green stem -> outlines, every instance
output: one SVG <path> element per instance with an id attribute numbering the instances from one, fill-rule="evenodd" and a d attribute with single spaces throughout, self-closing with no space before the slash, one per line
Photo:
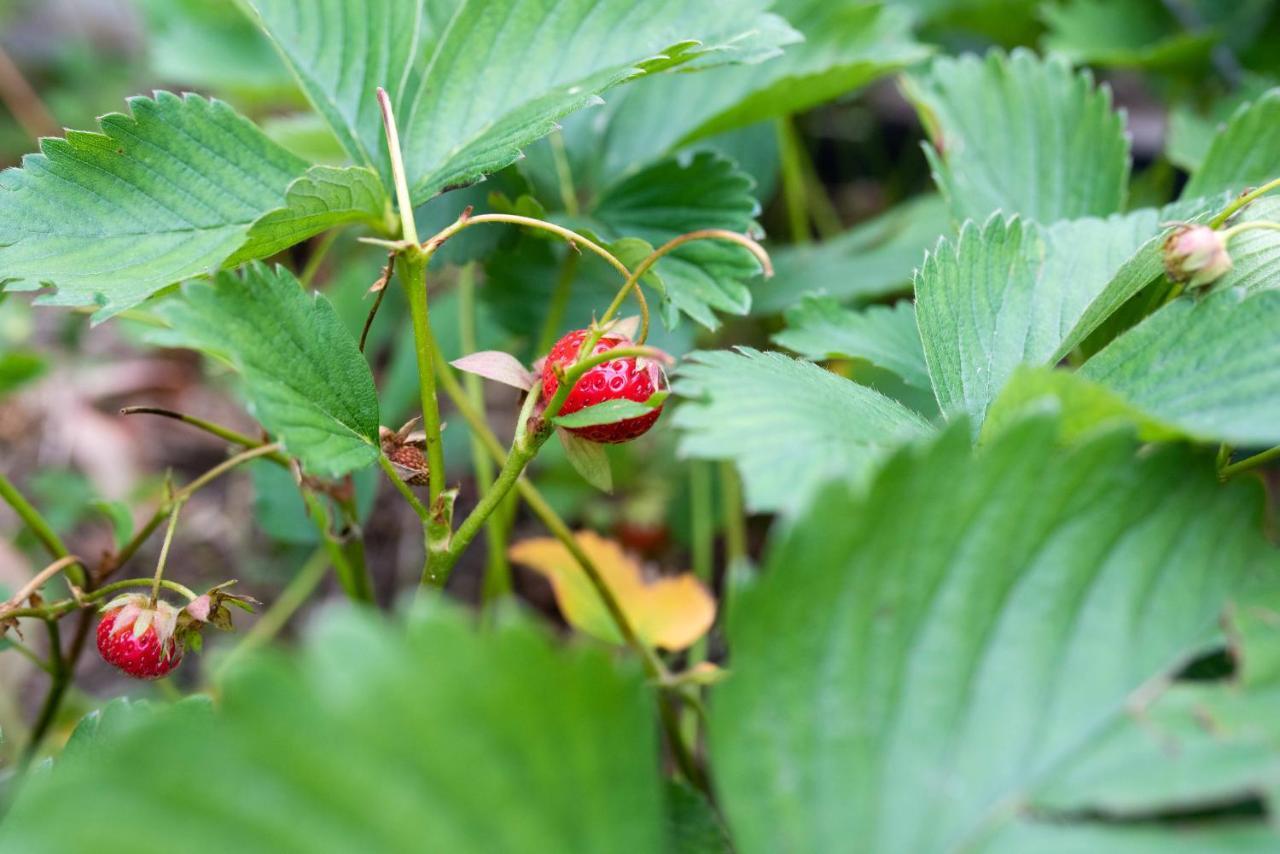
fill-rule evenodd
<path id="1" fill-rule="evenodd" d="M 159 597 L 159 593 L 169 552 L 176 528 L 178 520 L 184 501 L 173 502 L 169 517 L 169 522 L 162 543 L 153 580 L 151 596 L 151 606 L 154 608 Z"/>
<path id="2" fill-rule="evenodd" d="M 1280 231 L 1280 223 L 1274 222 L 1257 220 L 1259 221 L 1247 221 L 1236 225 L 1226 229 L 1221 232 L 1221 237 L 1224 242 L 1228 242 L 1237 235 L 1243 232 L 1260 229 L 1265 230 Z"/>
<path id="3" fill-rule="evenodd" d="M 736 592 L 741 587 L 750 568 L 745 517 L 740 480 L 732 462 L 724 461 L 719 464 L 725 550 L 725 571 L 720 619 L 725 620 L 725 612 L 732 610 Z"/>
<path id="4" fill-rule="evenodd" d="M 429 507 L 434 505 L 436 500 L 444 490 L 445 478 L 440 412 L 436 393 L 433 354 L 434 341 L 429 320 L 426 273 L 429 256 L 415 245 L 406 250 L 397 257 L 397 269 L 408 298 L 420 384 L 420 395 L 428 461 Z"/>
<path id="5" fill-rule="evenodd" d="M 798 135 L 789 116 L 784 116 L 774 120 L 779 151 L 783 194 L 791 238 L 795 244 L 809 243 L 811 239 L 807 209 L 807 189 Z"/>
<path id="6" fill-rule="evenodd" d="M 46 620 L 55 620 L 75 610 L 87 607 L 108 598 L 114 593 L 131 588 L 153 587 L 154 579 L 149 577 L 124 579 L 103 586 L 89 593 L 83 593 L 77 598 L 67 598 L 35 607 L 5 609 L 2 615 L 4 619 L 28 618 Z M 180 594 L 189 601 L 196 598 L 194 591 L 184 585 L 164 578 L 161 582 L 161 588 Z"/>
<path id="7" fill-rule="evenodd" d="M 563 261 L 542 328 L 537 341 L 535 352 L 540 355 L 547 353 L 558 338 L 558 333 L 567 309 L 572 292 L 572 288 L 581 254 L 571 248 Z"/>
<path id="8" fill-rule="evenodd" d="M 349 599 L 366 603 L 372 600 L 371 588 L 367 572 L 359 574 L 349 560 L 341 544 L 332 534 L 329 514 L 323 503 L 311 491 L 304 488 L 301 493 L 309 514 L 321 538 L 321 542 L 340 584 Z"/>
<path id="9" fill-rule="evenodd" d="M 328 551 L 322 546 L 312 554 L 277 597 L 269 609 L 262 613 L 240 642 L 220 662 L 214 678 L 215 682 L 219 681 L 232 664 L 275 638 L 288 621 L 307 600 L 319 585 L 329 567 Z"/>
<path id="10" fill-rule="evenodd" d="M 62 654 L 59 628 L 54 620 L 46 620 L 50 641 L 50 658 L 51 682 L 23 753 L 22 763 L 23 767 L 29 766 L 54 720 L 60 707 L 61 702 L 70 681 L 70 669 Z"/>
<path id="11" fill-rule="evenodd" d="M 10 637 L 7 641 L 9 647 L 27 659 L 38 668 L 50 675 L 54 674 L 55 670 L 52 660 L 48 661 L 43 660 L 36 652 L 29 647 L 14 638 Z"/>
<path id="12" fill-rule="evenodd" d="M 1277 446 L 1223 467 L 1220 472 L 1220 478 L 1226 479 L 1246 471 L 1248 471 L 1280 458 L 1280 446 Z"/>
<path id="13" fill-rule="evenodd" d="M 422 521 L 427 521 L 430 513 L 413 492 L 411 488 L 399 475 L 396 471 L 393 464 L 385 455 L 379 453 L 379 464 L 393 484 Z"/>
<path id="14" fill-rule="evenodd" d="M 70 553 L 64 543 L 40 513 L 16 488 L 8 478 L 0 473 L 0 496 L 14 511 L 51 556 L 56 559 L 66 558 Z M 79 565 L 68 568 L 68 574 L 76 585 L 84 586 L 86 579 L 84 567 Z"/>
<path id="15" fill-rule="evenodd" d="M 570 216 L 576 217 L 580 212 L 573 179 L 572 171 L 561 131 L 557 130 L 550 135 L 549 140 L 556 172 L 561 201 L 566 213 Z"/>
<path id="16" fill-rule="evenodd" d="M 320 239 L 315 249 L 309 257 L 299 278 L 299 282 L 304 289 L 310 287 L 324 261 L 340 234 L 340 229 L 334 228 L 325 233 Z"/>
<path id="17" fill-rule="evenodd" d="M 691 558 L 693 574 L 710 588 L 713 580 L 714 537 L 712 489 L 709 464 L 696 460 L 691 462 L 689 473 L 691 542 Z M 707 640 L 704 634 L 690 649 L 686 666 L 689 670 L 707 659 Z M 684 715 L 683 730 L 687 739 L 696 744 L 698 733 L 698 718 L 695 710 L 691 709 Z"/>
<path id="18" fill-rule="evenodd" d="M 1212 219 L 1209 224 L 1211 228 L 1218 228 L 1237 212 L 1253 201 L 1272 190 L 1280 187 L 1280 178 L 1276 178 L 1251 191 L 1240 196 L 1231 203 L 1221 212 Z"/>
<path id="19" fill-rule="evenodd" d="M 511 590 L 511 570 L 506 557 L 507 541 L 507 513 L 505 509 L 511 501 L 509 496 L 503 498 L 499 511 L 490 515 L 485 525 L 486 561 L 482 592 L 482 603 L 488 603 L 509 594 Z M 475 265 L 468 264 L 462 268 L 458 283 L 459 311 L 462 351 L 469 353 L 478 351 L 476 308 Z M 479 438 L 471 435 L 470 442 L 473 468 L 478 495 L 482 498 L 491 490 L 495 479 L 495 469 Z M 478 376 L 468 373 L 462 378 L 469 401 L 482 415 L 486 412 L 483 384 Z M 569 258 L 576 259 L 579 254 L 571 249 Z M 545 352 L 549 345 L 539 348 L 539 352 Z"/>
<path id="20" fill-rule="evenodd" d="M 120 415 L 150 414 L 177 420 L 195 427 L 233 444 L 248 448 L 260 447 L 266 443 L 228 427 L 191 415 L 158 407 L 144 406 L 132 406 L 120 409 Z M 282 453 L 277 452 L 266 457 L 279 465 L 287 467 L 289 463 L 288 457 Z"/>

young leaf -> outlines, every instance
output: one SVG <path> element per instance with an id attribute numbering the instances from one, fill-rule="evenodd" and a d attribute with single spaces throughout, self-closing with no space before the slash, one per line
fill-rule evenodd
<path id="1" fill-rule="evenodd" d="M 533 387 L 537 378 L 519 360 L 507 353 L 499 351 L 483 351 L 464 356 L 449 363 L 457 369 L 526 391 Z"/>
<path id="2" fill-rule="evenodd" d="M 1184 188 L 1183 198 L 1193 199 L 1228 191 L 1236 195 L 1251 186 L 1262 183 L 1280 175 L 1280 87 L 1266 91 L 1256 100 L 1239 108 L 1224 129 L 1215 136 L 1206 156 Z"/>
<path id="3" fill-rule="evenodd" d="M 823 482 L 834 479 L 860 480 L 891 447 L 933 430 L 923 417 L 873 390 L 844 379 L 809 362 L 795 360 L 781 354 L 742 348 L 737 351 L 706 351 L 693 354 L 678 368 L 673 394 L 688 399 L 674 412 L 673 423 L 683 430 L 679 446 L 682 455 L 700 459 L 732 459 L 745 480 L 747 506 L 755 512 L 799 511 Z"/>
<path id="4" fill-rule="evenodd" d="M 153 336 L 158 343 L 196 348 L 228 360 L 243 376 L 251 410 L 269 432 L 314 475 L 339 476 L 372 463 L 378 456 L 379 407 L 371 372 L 356 343 L 323 295 L 306 293 L 287 269 L 254 263 L 241 274 L 221 273 L 212 285 L 195 281 L 184 287 L 181 299 L 163 302 L 158 311 L 174 328 Z"/>
<path id="5" fill-rule="evenodd" d="M 926 361 L 938 401 L 944 413 L 967 412 L 976 431 L 989 404 L 1019 365 L 1056 363 L 1058 349 L 1096 295 L 1103 290 L 1122 263 L 1156 228 L 1156 211 L 1146 210 L 1112 218 L 1063 221 L 1047 229 L 1018 218 L 1007 222 L 995 215 L 981 228 L 969 222 L 954 241 L 943 241 L 918 270 L 916 285 L 916 310 Z"/>
<path id="6" fill-rule="evenodd" d="M 577 543 L 593 562 L 641 641 L 648 645 L 675 651 L 687 648 L 710 629 L 715 617 L 715 601 L 700 581 L 691 574 L 647 580 L 640 564 L 626 554 L 618 544 L 585 530 L 575 535 Z M 622 643 L 622 639 L 610 614 L 577 561 L 563 544 L 552 538 L 523 540 L 512 546 L 509 553 L 511 559 L 538 572 L 550 581 L 561 609 L 570 624 L 588 634 L 611 643 Z"/>
<path id="7" fill-rule="evenodd" d="M 324 614 L 300 657 L 261 656 L 231 671 L 215 708 L 206 715 L 167 709 L 96 746 L 93 756 L 55 764 L 49 772 L 31 776 L 0 827 L 0 850 L 30 854 L 124 848 L 142 854 L 172 850 L 175 839 L 191 854 L 440 850 L 458 854 L 494 852 L 595 852 L 664 850 L 663 795 L 652 701 L 637 666 L 620 666 L 606 650 L 581 646 L 568 649 L 523 621 L 507 621 L 478 633 L 464 614 L 439 606 L 413 616 L 407 627 L 350 610 Z M 104 842 L 104 826 L 147 828 L 126 846 Z M 124 767 L 132 769 L 129 785 L 118 785 Z"/>
<path id="8" fill-rule="evenodd" d="M 806 293 L 821 293 L 843 301 L 867 301 L 910 291 L 912 275 L 928 251 L 936 246 L 940 237 L 954 233 L 951 216 L 945 201 L 939 195 L 929 194 L 899 204 L 877 217 L 818 244 L 785 246 L 771 249 L 776 274 L 752 288 L 752 309 L 755 314 L 780 312 L 793 305 Z"/>
<path id="9" fill-rule="evenodd" d="M 0 280 L 15 291 L 54 284 L 59 290 L 42 301 L 60 305 L 99 305 L 98 321 L 132 306 L 177 281 L 217 269 L 244 244 L 251 226 L 263 215 L 286 204 L 286 188 L 308 165 L 266 138 L 254 125 L 220 101 L 157 92 L 154 98 L 130 98 L 131 115 L 112 113 L 98 120 L 103 133 L 69 131 L 66 139 L 42 139 L 42 154 L 24 157 L 23 166 L 0 174 Z"/>
<path id="10" fill-rule="evenodd" d="M 991 51 L 984 60 L 972 55 L 936 60 L 927 74 L 910 77 L 909 91 L 933 142 L 925 147 L 938 187 L 945 194 L 957 219 L 984 220 L 996 210 L 1044 223 L 1089 216 L 1106 216 L 1122 208 L 1129 175 L 1129 147 L 1121 116 L 1112 111 L 1109 89 L 1095 87 L 1088 72 L 1075 72 L 1061 59 L 1042 59 L 1021 48 L 1008 55 Z"/>
<path id="11" fill-rule="evenodd" d="M 613 492 L 612 473 L 609 459 L 603 445 L 580 438 L 562 427 L 556 431 L 561 444 L 572 467 L 592 486 L 606 493 Z"/>
<path id="12" fill-rule="evenodd" d="M 741 40 L 743 58 L 761 59 L 772 47 L 741 38 L 757 29 L 765 3 L 760 0 L 732 0 L 712 6 L 665 0 L 588 0 L 565 7 L 529 0 L 464 0 L 455 4 L 410 0 L 379 0 L 369 5 L 330 1 L 318 4 L 299 0 L 247 0 L 318 110 L 325 116 L 356 163 L 375 167 L 389 186 L 389 169 L 381 140 L 381 124 L 371 93 L 379 84 L 388 90 L 398 119 L 413 202 L 420 203 L 448 187 L 470 183 L 517 160 L 522 147 L 552 131 L 558 118 L 599 101 L 600 93 L 626 80 L 713 54 L 731 59 Z"/>
<path id="13" fill-rule="evenodd" d="M 754 218 L 759 206 L 752 194 L 754 181 L 727 159 L 706 151 L 685 162 L 674 158 L 665 160 L 609 188 L 599 200 L 591 216 L 610 237 L 633 236 L 658 246 L 683 233 L 705 228 L 718 228 L 745 234 L 759 230 Z M 682 311 L 710 330 L 720 326 L 714 310 L 743 315 L 750 309 L 751 297 L 746 282 L 760 274 L 760 264 L 748 250 L 728 242 L 707 240 L 685 244 L 660 260 L 655 267 L 665 286 L 665 320 L 673 326 Z"/>
<path id="14" fill-rule="evenodd" d="M 1181 298 L 1169 304 L 1111 343 L 1082 367 L 1082 375 L 1110 389 L 1139 408 L 1202 439 L 1223 441 L 1241 446 L 1265 446 L 1280 444 L 1280 334 L 1280 291 L 1266 291 L 1246 297 L 1242 291 L 1230 289 L 1201 298 Z"/>
<path id="15" fill-rule="evenodd" d="M 908 384 L 927 391 L 931 388 L 916 320 L 916 309 L 910 301 L 900 301 L 891 307 L 875 306 L 859 311 L 843 308 L 832 298 L 809 296 L 785 313 L 787 328 L 773 337 L 774 342 L 810 359 L 819 360 L 834 358 L 860 359 L 894 372 Z"/>
<path id="16" fill-rule="evenodd" d="M 1040 804 L 1041 794 L 1059 786 L 1066 765 L 1102 746 L 1109 728 L 1121 723 L 1186 662 L 1211 643 L 1228 597 L 1257 581 L 1276 586 L 1277 558 L 1259 530 L 1261 492 L 1249 484 L 1219 485 L 1210 465 L 1175 447 L 1137 456 L 1131 439 L 1113 434 L 1068 450 L 1056 443 L 1057 425 L 1039 419 L 1007 433 L 975 457 L 965 430 L 954 430 L 932 445 L 903 452 L 884 466 L 865 497 L 834 487 L 771 546 L 767 569 L 737 603 L 729 628 L 734 670 L 712 699 L 710 740 L 717 785 L 739 852 L 841 850 L 851 838 L 872 851 L 1126 851 L 1126 828 L 1098 818 L 1090 802 L 1059 813 Z M 1178 827 L 1146 822 L 1150 846 L 1180 839 Z M 1191 843 L 1184 850 L 1219 850 L 1213 830 Z M 1041 844 L 1020 846 L 1009 840 L 1026 833 Z"/>

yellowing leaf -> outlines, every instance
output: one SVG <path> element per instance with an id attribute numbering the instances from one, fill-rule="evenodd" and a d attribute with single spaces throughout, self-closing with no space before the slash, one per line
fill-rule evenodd
<path id="1" fill-rule="evenodd" d="M 590 532 L 579 532 L 574 538 L 596 566 L 641 640 L 646 644 L 676 651 L 688 647 L 709 630 L 715 619 L 716 603 L 705 586 L 691 574 L 647 581 L 640 564 L 626 554 L 618 544 Z M 568 622 L 581 631 L 608 642 L 621 643 L 622 639 L 607 609 L 585 572 L 563 544 L 553 538 L 537 538 L 514 544 L 508 553 L 511 559 L 540 573 L 551 583 L 557 601 Z"/>

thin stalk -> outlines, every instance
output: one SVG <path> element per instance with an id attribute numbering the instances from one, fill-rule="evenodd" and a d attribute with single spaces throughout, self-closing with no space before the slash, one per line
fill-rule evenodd
<path id="1" fill-rule="evenodd" d="M 802 161 L 798 150 L 801 143 L 789 116 L 782 116 L 775 120 L 775 129 L 779 151 L 783 194 L 791 239 L 796 244 L 808 243 L 811 239 L 807 209 L 807 189 Z"/>
<path id="2" fill-rule="evenodd" d="M 32 649 L 14 638 L 7 638 L 8 648 L 12 649 L 27 659 L 34 665 L 41 670 L 50 675 L 54 675 L 54 669 L 52 661 L 45 661 Z"/>
<path id="3" fill-rule="evenodd" d="M 1220 478 L 1226 479 L 1246 471 L 1251 470 L 1280 458 L 1280 446 L 1277 446 L 1223 467 L 1220 472 Z"/>
<path id="4" fill-rule="evenodd" d="M 69 551 L 61 539 L 40 513 L 16 488 L 8 478 L 0 473 L 0 496 L 14 511 L 51 556 L 57 560 L 69 556 Z M 86 579 L 84 567 L 78 565 L 68 568 L 68 574 L 74 583 L 83 586 Z"/>
<path id="5" fill-rule="evenodd" d="M 322 236 L 307 261 L 299 277 L 299 282 L 304 289 L 309 288 L 327 256 L 340 235 L 340 229 L 331 229 Z"/>
<path id="6" fill-rule="evenodd" d="M 429 517 L 429 512 L 413 492 L 410 486 L 400 477 L 393 464 L 384 454 L 379 454 L 379 463 L 388 477 L 396 488 L 413 509 L 420 519 L 425 522 Z"/>
<path id="7" fill-rule="evenodd" d="M 511 571 L 506 557 L 507 541 L 506 512 L 496 512 L 490 515 L 485 525 L 486 561 L 482 590 L 482 601 L 487 603 L 511 593 Z M 458 283 L 459 313 L 462 350 L 469 353 L 478 350 L 476 310 L 475 268 L 469 264 L 462 268 Z M 473 469 L 478 492 L 481 498 L 491 490 L 495 477 L 494 465 L 477 436 L 470 439 Z M 483 414 L 485 410 L 484 386 L 478 376 L 468 373 L 462 378 L 468 397 L 474 407 Z M 504 498 L 500 511 L 509 503 L 509 498 Z M 578 258 L 577 252 L 570 251 L 570 258 Z"/>
<path id="8" fill-rule="evenodd" d="M 559 192 L 562 204 L 567 214 L 576 217 L 579 213 L 579 206 L 576 194 L 572 172 L 562 132 L 558 130 L 549 135 L 549 140 L 556 172 Z"/>
<path id="9" fill-rule="evenodd" d="M 563 321 L 572 292 L 572 287 L 581 255 L 578 251 L 570 250 L 563 261 L 542 328 L 537 341 L 535 353 L 546 354 L 558 338 L 558 332 Z"/>
<path id="10" fill-rule="evenodd" d="M 844 230 L 838 210 L 827 193 L 807 146 L 800 144 L 795 148 L 804 176 L 806 193 L 810 218 L 820 237 L 825 240 L 833 238 Z M 797 142 L 800 139 L 797 132 Z"/>
<path id="11" fill-rule="evenodd" d="M 1225 223 L 1228 219 L 1245 206 L 1274 189 L 1280 188 L 1280 178 L 1276 178 L 1251 191 L 1242 195 L 1233 201 L 1209 222 L 1211 228 L 1218 228 Z"/>
<path id="12" fill-rule="evenodd" d="M 46 620 L 50 639 L 50 660 L 51 682 L 26 745 L 23 752 L 22 764 L 25 768 L 30 764 L 56 716 L 70 679 L 70 669 L 62 654 L 59 628 L 55 620 Z"/>
<path id="13" fill-rule="evenodd" d="M 435 384 L 435 369 L 433 363 L 434 338 L 430 326 L 426 280 L 428 256 L 414 245 L 397 257 L 397 270 L 408 297 L 420 383 L 420 395 L 428 461 L 429 508 L 444 490 L 445 476 L 440 413 Z"/>
<path id="14" fill-rule="evenodd" d="M 25 76 L 4 49 L 0 47 L 0 98 L 21 127 L 33 139 L 57 135 L 62 128 Z"/>
<path id="15" fill-rule="evenodd" d="M 713 580 L 714 514 L 710 464 L 695 460 L 691 462 L 689 474 L 691 542 L 692 573 L 710 589 Z M 707 640 L 704 634 L 690 649 L 686 665 L 689 670 L 707 659 Z M 698 732 L 698 720 L 696 711 L 691 709 L 684 715 L 683 728 L 686 738 L 696 744 Z"/>
<path id="16" fill-rule="evenodd" d="M 1232 238 L 1241 233 L 1252 230 L 1265 230 L 1280 231 L 1280 223 L 1268 221 L 1256 220 L 1258 221 L 1247 221 L 1236 225 L 1226 229 L 1221 232 L 1221 237 L 1224 242 L 1228 242 Z"/>
<path id="17" fill-rule="evenodd" d="M 330 526 L 330 516 L 323 504 L 310 490 L 303 489 L 301 493 L 309 515 L 321 537 L 321 542 L 341 586 L 350 600 L 368 602 L 373 599 L 367 573 L 361 574 L 356 572 L 341 544 L 333 535 Z"/>
<path id="18" fill-rule="evenodd" d="M 153 580 L 151 595 L 151 606 L 155 607 L 157 602 L 167 560 L 181 510 L 185 502 L 180 501 L 173 504 L 169 517 L 169 522 L 162 543 Z"/>
<path id="19" fill-rule="evenodd" d="M 313 553 L 277 597 L 269 609 L 264 611 L 238 644 L 221 661 L 214 677 L 215 682 L 219 681 L 232 664 L 275 638 L 288 621 L 307 600 L 319 585 L 329 567 L 328 550 L 322 546 Z"/>
<path id="20" fill-rule="evenodd" d="M 747 539 L 745 514 L 739 477 L 731 462 L 723 461 L 719 465 L 721 499 L 723 507 L 723 524 L 725 548 L 725 572 L 720 620 L 725 620 L 725 613 L 733 609 L 735 596 L 742 584 L 750 566 Z"/>
<path id="21" fill-rule="evenodd" d="M 81 562 L 77 556 L 69 555 L 53 562 L 39 572 L 7 601 L 0 604 L 0 608 L 16 606 L 25 601 L 38 591 L 42 586 L 59 573 L 64 571 L 70 566 Z"/>
<path id="22" fill-rule="evenodd" d="M 120 409 L 120 415 L 150 414 L 173 419 L 191 425 L 233 444 L 248 448 L 261 447 L 264 442 L 225 426 L 194 416 L 164 408 L 148 406 L 132 406 Z M 290 459 L 282 453 L 277 452 L 266 457 L 272 461 L 287 467 Z"/>
<path id="23" fill-rule="evenodd" d="M 151 588 L 155 580 L 149 577 L 124 579 L 105 585 L 91 592 L 45 604 L 39 607 L 34 606 L 22 608 L 5 608 L 0 614 L 3 619 L 16 619 L 25 618 L 47 620 L 56 620 L 76 610 L 89 607 L 109 597 L 116 592 L 132 588 Z M 189 601 L 197 598 L 195 592 L 186 586 L 168 579 L 162 579 L 161 588 L 180 594 Z"/>

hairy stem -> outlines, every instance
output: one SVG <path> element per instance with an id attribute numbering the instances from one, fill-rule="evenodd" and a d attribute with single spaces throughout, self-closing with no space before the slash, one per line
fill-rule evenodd
<path id="1" fill-rule="evenodd" d="M 1225 223 L 1228 219 L 1245 206 L 1274 189 L 1280 188 L 1280 178 L 1275 178 L 1255 189 L 1243 194 L 1233 201 L 1209 222 L 1211 228 L 1218 228 Z"/>

